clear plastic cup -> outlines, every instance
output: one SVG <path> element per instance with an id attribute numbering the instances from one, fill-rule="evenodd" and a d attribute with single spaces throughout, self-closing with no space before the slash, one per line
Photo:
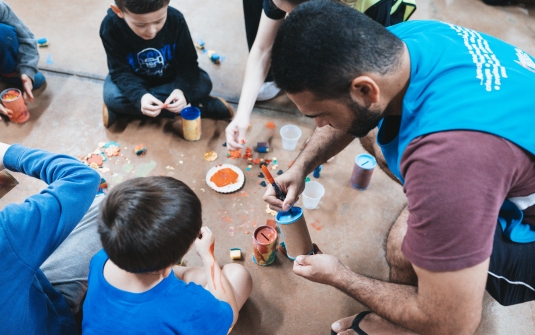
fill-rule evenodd
<path id="1" fill-rule="evenodd" d="M 303 202 L 303 207 L 307 209 L 316 209 L 321 199 L 325 195 L 325 190 L 323 186 L 319 183 L 315 181 L 310 181 L 305 183 L 305 188 L 302 194 Z"/>
<path id="2" fill-rule="evenodd" d="M 296 148 L 298 141 L 302 134 L 301 130 L 298 126 L 289 124 L 291 125 L 286 125 L 281 128 L 280 130 L 280 134 L 282 138 L 282 143 L 283 149 L 290 151 L 294 150 Z"/>

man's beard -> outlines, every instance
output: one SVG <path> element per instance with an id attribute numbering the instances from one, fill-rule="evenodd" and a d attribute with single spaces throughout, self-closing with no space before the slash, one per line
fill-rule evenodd
<path id="1" fill-rule="evenodd" d="M 356 138 L 360 138 L 365 136 L 373 129 L 377 126 L 379 122 L 383 117 L 382 113 L 380 113 L 364 107 L 352 100 L 346 102 L 347 107 L 352 111 L 354 117 L 350 127 L 345 131 Z"/>

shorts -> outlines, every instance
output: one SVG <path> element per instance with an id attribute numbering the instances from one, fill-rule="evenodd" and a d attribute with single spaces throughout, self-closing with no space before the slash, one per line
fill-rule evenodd
<path id="1" fill-rule="evenodd" d="M 500 224 L 497 224 L 495 233 L 492 253 L 490 259 L 490 263 L 486 288 L 490 295 L 499 303 L 504 306 L 508 306 L 535 300 L 535 242 L 527 243 L 518 243 L 512 242 L 504 235 Z"/>

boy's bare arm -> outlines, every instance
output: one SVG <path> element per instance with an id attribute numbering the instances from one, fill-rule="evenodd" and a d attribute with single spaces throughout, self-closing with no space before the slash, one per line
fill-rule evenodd
<path id="1" fill-rule="evenodd" d="M 197 252 L 201 258 L 205 272 L 207 284 L 206 287 L 217 299 L 224 301 L 230 304 L 233 312 L 233 326 L 238 317 L 239 311 L 232 287 L 226 277 L 223 273 L 215 258 L 214 253 L 215 239 L 211 231 L 206 227 L 201 227 L 201 234 L 195 242 L 195 247 Z"/>

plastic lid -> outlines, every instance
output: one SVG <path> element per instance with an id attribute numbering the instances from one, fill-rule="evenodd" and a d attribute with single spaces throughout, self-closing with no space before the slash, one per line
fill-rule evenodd
<path id="1" fill-rule="evenodd" d="M 200 117 L 201 113 L 201 111 L 196 107 L 191 106 L 184 108 L 181 112 L 181 117 L 186 120 L 194 120 Z"/>
<path id="2" fill-rule="evenodd" d="M 279 212 L 276 216 L 276 222 L 279 224 L 290 224 L 296 221 L 303 215 L 303 210 L 299 207 L 292 207 L 289 211 L 285 212 Z"/>
<path id="3" fill-rule="evenodd" d="M 369 170 L 373 169 L 376 165 L 376 161 L 374 157 L 372 155 L 368 154 L 359 154 L 355 159 L 355 163 L 360 167 L 363 169 Z"/>

